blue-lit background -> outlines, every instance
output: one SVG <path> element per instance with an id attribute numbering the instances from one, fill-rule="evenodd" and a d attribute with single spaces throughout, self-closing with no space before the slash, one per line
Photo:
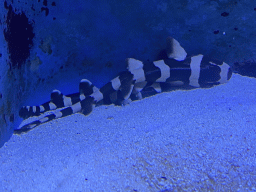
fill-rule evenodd
<path id="1" fill-rule="evenodd" d="M 0 4 L 0 77 L 0 191 L 183 191 L 255 191 L 256 173 L 255 88 L 255 78 L 243 77 L 235 74 L 227 84 L 208 89 L 198 89 L 191 91 L 178 91 L 160 94 L 122 107 L 110 106 L 102 106 L 95 108 L 89 117 L 78 114 L 48 122 L 28 133 L 20 136 L 13 134 L 13 130 L 19 127 L 22 120 L 17 113 L 23 105 L 39 105 L 49 100 L 52 90 L 57 89 L 66 94 L 77 92 L 80 80 L 84 78 L 89 79 L 96 87 L 101 87 L 126 69 L 125 59 L 129 57 L 144 61 L 155 61 L 165 46 L 165 41 L 168 35 L 177 39 L 189 55 L 202 54 L 227 63 L 237 72 L 243 75 L 256 77 L 256 27 L 255 23 L 256 13 L 255 0 L 125 0 L 32 0 L 3 0 Z"/>
<path id="2" fill-rule="evenodd" d="M 18 117 L 18 110 L 23 105 L 37 105 L 48 100 L 53 89 L 59 89 L 65 94 L 77 92 L 80 79 L 85 78 L 89 80 L 99 87 L 106 83 L 126 68 L 125 59 L 131 57 L 144 61 L 154 61 L 165 46 L 165 38 L 170 35 L 177 39 L 190 55 L 201 53 L 226 62 L 230 64 L 246 62 L 254 67 L 253 62 L 255 58 L 255 26 L 256 6 L 253 1 L 237 1 L 233 0 L 215 1 L 191 0 L 157 1 L 120 1 L 116 0 L 109 2 L 99 0 L 95 1 L 39 0 L 35 1 L 17 0 L 6 0 L 0 4 L 1 12 L 1 29 L 3 33 L 0 36 L 1 44 L 0 48 L 1 58 L 1 65 L 0 69 L 1 77 L 1 109 L 0 113 L 1 131 L 1 145 L 11 136 L 12 132 L 22 120 Z"/>

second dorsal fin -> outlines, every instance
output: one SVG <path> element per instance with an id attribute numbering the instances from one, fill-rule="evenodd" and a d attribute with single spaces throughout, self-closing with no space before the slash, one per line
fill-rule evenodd
<path id="1" fill-rule="evenodd" d="M 90 95 L 95 91 L 97 90 L 94 90 L 95 88 L 92 83 L 88 80 L 86 79 L 82 79 L 80 82 L 79 86 L 79 90 L 80 94 L 84 94 L 86 96 Z"/>

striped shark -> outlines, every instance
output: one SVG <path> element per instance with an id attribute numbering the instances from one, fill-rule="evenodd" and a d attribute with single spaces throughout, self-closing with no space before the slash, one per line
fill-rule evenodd
<path id="1" fill-rule="evenodd" d="M 54 90 L 51 94 L 51 100 L 38 106 L 24 106 L 20 109 L 19 114 L 21 118 L 26 119 L 33 116 L 37 116 L 41 115 L 39 119 L 26 124 L 22 126 L 18 129 L 14 130 L 14 134 L 20 134 L 25 133 L 33 129 L 39 125 L 50 121 L 54 119 L 60 118 L 77 113 L 81 113 L 85 115 L 89 115 L 95 106 L 115 104 L 116 105 L 124 105 L 132 101 L 142 99 L 162 92 L 166 92 L 179 89 L 209 88 L 221 84 L 228 82 L 232 75 L 232 71 L 230 67 L 227 63 L 218 61 L 199 54 L 194 56 L 187 56 L 186 52 L 179 42 L 172 37 L 168 37 L 165 51 L 166 57 L 148 64 L 130 57 L 126 60 L 127 64 L 127 71 L 122 72 L 115 78 L 100 88 L 95 87 L 88 79 L 82 79 L 79 85 L 79 92 L 67 95 L 63 95 L 59 90 Z M 42 115 L 43 114 L 51 110 L 50 114 Z"/>

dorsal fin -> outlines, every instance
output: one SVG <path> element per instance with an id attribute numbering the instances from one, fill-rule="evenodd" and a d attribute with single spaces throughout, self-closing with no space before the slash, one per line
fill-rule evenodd
<path id="1" fill-rule="evenodd" d="M 55 90 L 52 91 L 51 96 L 51 103 L 50 101 L 49 106 L 50 110 L 54 110 L 53 109 L 62 107 L 72 105 L 71 103 L 71 99 L 68 97 L 67 97 L 60 92 L 60 91 L 55 89 Z"/>
<path id="2" fill-rule="evenodd" d="M 186 58 L 187 54 L 183 47 L 182 48 L 178 41 L 171 37 L 168 37 L 166 41 L 167 43 L 166 51 L 168 58 L 177 60 L 178 61 L 182 61 Z"/>
<path id="3" fill-rule="evenodd" d="M 84 94 L 86 96 L 90 95 L 96 90 L 93 90 L 94 88 L 93 84 L 88 80 L 86 79 L 82 79 L 80 82 L 79 86 L 79 90 L 80 94 Z"/>
<path id="4" fill-rule="evenodd" d="M 51 100 L 55 100 L 57 98 L 62 98 L 63 96 L 63 94 L 58 90 L 56 89 L 52 91 L 51 96 Z"/>
<path id="5" fill-rule="evenodd" d="M 50 106 L 51 102 L 55 104 L 57 106 L 63 107 L 63 101 L 65 97 L 59 90 L 56 89 L 52 91 L 51 96 L 51 101 L 49 104 Z"/>
<path id="6" fill-rule="evenodd" d="M 87 96 L 92 96 L 95 100 L 95 102 L 101 101 L 103 98 L 103 96 L 99 89 L 95 86 L 88 80 L 86 79 L 82 79 L 80 82 L 79 86 L 80 96 L 80 100 L 86 99 L 84 98 Z"/>

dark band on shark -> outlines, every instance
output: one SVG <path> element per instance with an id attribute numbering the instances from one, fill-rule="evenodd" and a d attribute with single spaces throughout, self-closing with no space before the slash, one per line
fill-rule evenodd
<path id="1" fill-rule="evenodd" d="M 125 104 L 130 100 L 138 100 L 159 93 L 178 89 L 207 88 L 220 84 L 225 83 L 231 78 L 232 72 L 229 66 L 224 62 L 219 62 L 208 58 L 200 54 L 195 56 L 187 57 L 187 53 L 185 51 L 175 39 L 168 37 L 167 42 L 166 54 L 169 59 L 160 60 L 145 64 L 138 60 L 131 58 L 127 59 L 127 71 L 121 73 L 115 78 L 98 90 L 89 80 L 82 80 L 79 85 L 79 93 L 70 94 L 65 96 L 59 90 L 54 90 L 51 95 L 51 101 L 45 103 L 39 106 L 27 106 L 20 109 L 20 116 L 25 119 L 31 116 L 37 116 L 49 110 L 56 110 L 47 115 L 42 117 L 21 127 L 19 130 L 15 130 L 16 135 L 26 132 L 43 123 L 45 123 L 53 119 L 64 117 L 79 112 L 85 115 L 89 115 L 95 105 L 105 105 L 112 104 L 121 105 Z"/>

